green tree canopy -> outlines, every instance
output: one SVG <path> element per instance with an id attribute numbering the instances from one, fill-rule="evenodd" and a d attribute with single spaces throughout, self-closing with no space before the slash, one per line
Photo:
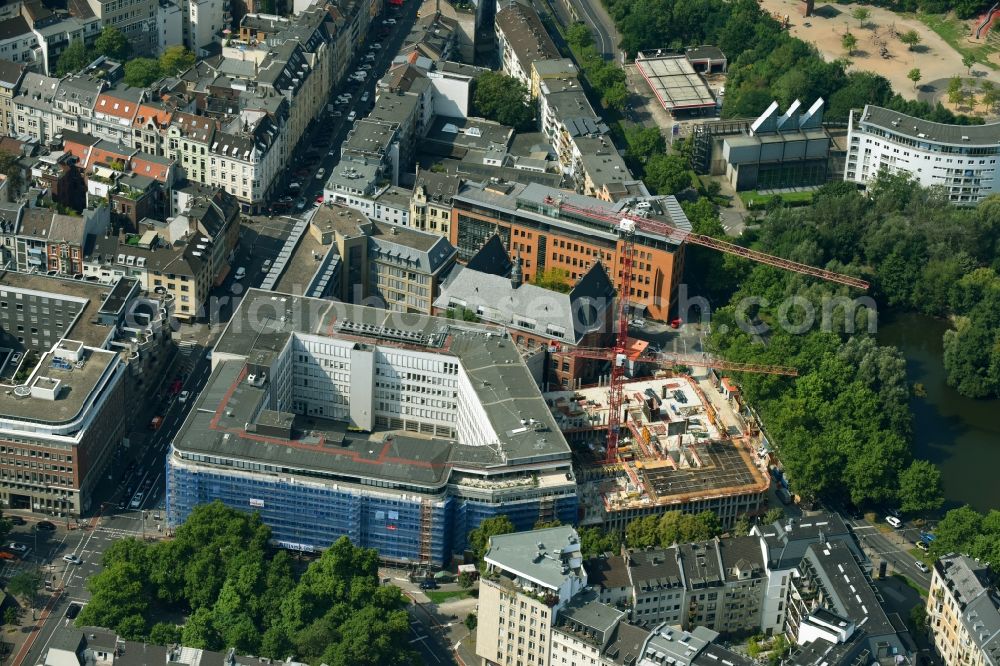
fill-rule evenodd
<path id="1" fill-rule="evenodd" d="M 88 50 L 82 38 L 72 41 L 63 51 L 58 57 L 56 71 L 56 75 L 61 77 L 67 74 L 79 71 L 93 60 L 92 54 Z"/>
<path id="2" fill-rule="evenodd" d="M 124 80 L 128 85 L 138 87 L 147 87 L 160 78 L 162 74 L 160 64 L 158 60 L 150 58 L 135 58 L 125 63 L 124 67 L 125 71 Z"/>
<path id="3" fill-rule="evenodd" d="M 106 26 L 94 41 L 94 49 L 97 54 L 106 56 L 118 61 L 125 61 L 130 54 L 131 48 L 127 38 L 119 29 L 112 26 Z"/>
<path id="4" fill-rule="evenodd" d="M 495 535 L 512 533 L 516 531 L 515 526 L 506 514 L 488 518 L 482 521 L 479 526 L 468 533 L 468 539 L 469 547 L 475 555 L 477 560 L 481 561 L 488 549 L 490 537 Z"/>
<path id="5" fill-rule="evenodd" d="M 675 154 L 666 155 L 658 154 L 651 157 L 646 164 L 645 173 L 645 182 L 652 190 L 661 195 L 672 194 L 677 194 L 691 186 L 691 172 L 688 163 L 682 156 Z"/>
<path id="6" fill-rule="evenodd" d="M 515 79 L 500 73 L 491 71 L 483 74 L 476 79 L 473 95 L 473 105 L 476 113 L 486 118 L 515 128 L 520 131 L 527 131 L 533 129 L 535 113 L 534 105 L 530 101 L 527 88 Z"/>
<path id="7" fill-rule="evenodd" d="M 925 460 L 914 460 L 899 476 L 899 497 L 901 504 L 900 509 L 905 512 L 919 512 L 932 511 L 941 507 L 944 501 L 943 490 L 940 472 L 937 467 Z"/>
<path id="8" fill-rule="evenodd" d="M 170 76 L 178 74 L 188 69 L 195 64 L 196 60 L 195 54 L 181 45 L 174 45 L 166 48 L 159 59 L 159 63 L 160 71 L 165 75 Z"/>

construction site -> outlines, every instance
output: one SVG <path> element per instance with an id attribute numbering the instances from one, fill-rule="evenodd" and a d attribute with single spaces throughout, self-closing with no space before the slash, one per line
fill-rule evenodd
<path id="1" fill-rule="evenodd" d="M 712 384 L 684 375 L 625 382 L 623 386 L 623 412 L 616 460 L 609 463 L 606 449 L 610 408 L 610 387 L 602 386 L 543 394 L 552 414 L 571 446 L 578 483 L 581 525 L 601 525 L 608 529 L 622 530 L 633 519 L 674 510 L 693 512 L 714 511 L 724 525 L 731 525 L 740 514 L 753 514 L 764 510 L 769 482 L 766 459 L 757 454 L 755 434 Z"/>

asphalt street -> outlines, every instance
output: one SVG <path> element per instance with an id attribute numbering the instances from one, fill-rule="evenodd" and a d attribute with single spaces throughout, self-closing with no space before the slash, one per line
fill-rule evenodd
<path id="1" fill-rule="evenodd" d="M 920 570 L 916 567 L 917 561 L 909 551 L 914 548 L 919 536 L 919 529 L 913 526 L 904 525 L 902 529 L 885 532 L 863 520 L 852 520 L 845 517 L 845 521 L 850 525 L 862 546 L 868 551 L 870 557 L 875 556 L 887 562 L 887 574 L 900 573 L 925 589 L 930 589 L 931 575 Z"/>

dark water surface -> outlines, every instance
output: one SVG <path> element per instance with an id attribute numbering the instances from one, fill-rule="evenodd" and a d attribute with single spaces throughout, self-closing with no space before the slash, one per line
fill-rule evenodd
<path id="1" fill-rule="evenodd" d="M 967 503 L 980 510 L 1000 508 L 1000 400 L 973 400 L 965 398 L 947 385 L 942 356 L 942 338 L 949 324 L 945 321 L 915 314 L 881 317 L 877 337 L 880 344 L 897 346 L 906 357 L 909 382 L 924 384 L 927 396 L 912 398 L 915 455 L 937 464 L 942 472 L 947 508 Z"/>

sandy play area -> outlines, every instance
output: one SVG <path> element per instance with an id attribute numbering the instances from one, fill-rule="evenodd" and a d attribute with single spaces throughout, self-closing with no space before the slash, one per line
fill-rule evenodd
<path id="1" fill-rule="evenodd" d="M 908 98 L 917 98 L 917 91 L 906 75 L 912 68 L 920 68 L 922 84 L 959 75 L 965 77 L 968 73 L 959 54 L 935 33 L 918 20 L 905 18 L 882 8 L 867 6 L 871 14 L 863 29 L 850 14 L 857 5 L 830 4 L 817 1 L 815 14 L 807 19 L 801 15 L 799 0 L 761 0 L 762 6 L 768 11 L 781 17 L 788 15 L 791 34 L 805 41 L 815 44 L 822 55 L 828 60 L 847 57 L 840 40 L 848 30 L 856 37 L 858 44 L 850 58 L 853 68 L 875 72 L 887 78 L 895 91 Z M 889 32 L 893 27 L 898 35 L 912 29 L 920 34 L 922 42 L 912 51 Z M 1000 74 L 981 65 L 974 69 L 980 71 L 980 76 L 1000 83 Z M 883 40 L 890 58 L 882 58 L 876 39 Z"/>

